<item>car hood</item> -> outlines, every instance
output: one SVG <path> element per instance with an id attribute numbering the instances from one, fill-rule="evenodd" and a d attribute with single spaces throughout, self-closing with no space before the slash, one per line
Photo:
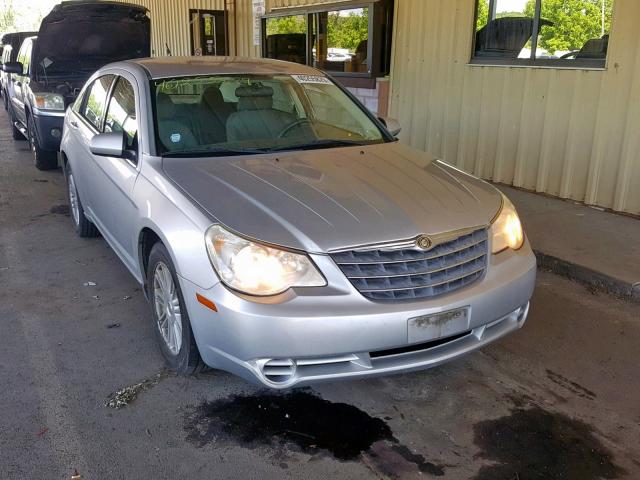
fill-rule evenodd
<path id="1" fill-rule="evenodd" d="M 380 145 L 282 153 L 278 154 L 219 158 L 165 158 L 162 163 L 165 174 L 217 221 L 241 234 L 267 242 L 312 252 L 320 252 L 390 241 L 409 239 L 422 234 L 432 235 L 477 226 L 488 225 L 501 206 L 501 197 L 498 191 L 488 184 L 449 166 L 424 153 L 396 143 Z"/>
<path id="2" fill-rule="evenodd" d="M 64 2 L 55 6 L 42 22 L 38 34 L 38 40 L 34 48 L 33 63 L 38 66 L 36 75 L 42 79 L 50 75 L 58 75 L 62 72 L 69 72 L 75 74 L 86 72 L 87 79 L 95 70 L 109 63 L 123 60 L 150 56 L 150 20 L 146 8 L 125 3 L 85 1 L 87 2 Z"/>

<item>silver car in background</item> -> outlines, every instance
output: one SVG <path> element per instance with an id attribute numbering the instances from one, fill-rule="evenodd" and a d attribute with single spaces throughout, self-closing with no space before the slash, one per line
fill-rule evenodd
<path id="1" fill-rule="evenodd" d="M 495 187 L 395 141 L 392 122 L 378 119 L 323 73 L 310 67 L 270 60 L 168 58 L 121 62 L 107 66 L 95 73 L 66 114 L 61 151 L 75 230 L 82 236 L 95 236 L 100 232 L 142 286 L 150 302 L 160 348 L 169 366 L 181 374 L 193 373 L 206 364 L 276 389 L 328 380 L 364 377 L 423 369 L 456 358 L 523 326 L 535 283 L 536 262 L 513 205 Z"/>

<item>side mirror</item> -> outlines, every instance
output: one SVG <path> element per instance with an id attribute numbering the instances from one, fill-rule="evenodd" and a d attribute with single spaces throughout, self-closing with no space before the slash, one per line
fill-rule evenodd
<path id="1" fill-rule="evenodd" d="M 121 158 L 124 156 L 125 148 L 125 136 L 124 132 L 109 132 L 95 135 L 90 142 L 90 150 L 94 155 Z"/>
<path id="2" fill-rule="evenodd" d="M 396 119 L 388 117 L 379 117 L 379 119 L 387 128 L 387 129 L 392 136 L 395 137 L 401 132 L 402 128 L 400 124 Z"/>
<path id="3" fill-rule="evenodd" d="M 22 63 L 18 62 L 8 62 L 2 65 L 2 70 L 7 73 L 10 74 L 14 74 L 23 75 L 24 69 Z"/>

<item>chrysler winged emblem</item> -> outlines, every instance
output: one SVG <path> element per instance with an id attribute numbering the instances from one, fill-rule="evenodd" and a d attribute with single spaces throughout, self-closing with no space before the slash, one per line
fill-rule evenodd
<path id="1" fill-rule="evenodd" d="M 428 236 L 424 235 L 417 238 L 416 242 L 416 246 L 421 249 L 423 250 L 427 250 L 432 247 L 432 242 L 430 238 Z"/>

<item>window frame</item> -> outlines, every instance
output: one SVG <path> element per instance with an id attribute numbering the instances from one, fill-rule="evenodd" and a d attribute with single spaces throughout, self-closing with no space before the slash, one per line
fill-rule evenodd
<path id="1" fill-rule="evenodd" d="M 543 0 L 536 0 L 535 11 L 533 21 L 533 31 L 531 39 L 531 58 L 518 58 L 514 59 L 508 58 L 475 57 L 476 46 L 478 13 L 480 0 L 474 0 L 474 13 L 473 18 L 471 55 L 469 65 L 490 66 L 521 67 L 548 68 L 570 70 L 574 69 L 579 70 L 606 70 L 609 58 L 609 50 L 607 50 L 607 54 L 605 59 L 539 59 L 535 58 L 537 50 L 540 30 L 540 24 L 542 5 Z M 495 11 L 495 7 L 498 0 L 489 0 L 489 22 L 491 19 L 491 12 Z M 617 3 L 617 0 L 614 0 L 613 9 Z M 609 34 L 613 31 L 613 22 Z"/>
<path id="2" fill-rule="evenodd" d="M 373 61 L 370 72 L 344 72 L 328 70 L 319 67 L 315 67 L 331 77 L 335 78 L 342 84 L 348 87 L 375 88 L 376 79 L 388 75 L 390 71 L 392 50 L 389 45 L 392 40 L 394 17 L 394 0 L 356 0 L 345 2 L 325 3 L 300 7 L 274 9 L 261 17 L 261 56 L 267 59 L 267 32 L 266 23 L 268 19 L 301 15 L 306 17 L 307 28 L 306 37 L 306 65 L 313 67 L 313 41 L 314 17 L 321 13 L 362 8 L 368 8 L 368 34 L 367 57 Z M 381 13 L 388 12 L 389 30 L 386 36 L 390 38 L 383 37 L 383 19 Z M 385 66 L 381 58 L 382 51 L 386 46 L 389 56 Z"/>
<path id="3" fill-rule="evenodd" d="M 191 25 L 192 19 L 194 14 L 209 14 L 217 20 L 218 17 L 222 17 L 224 24 L 224 52 L 222 56 L 229 55 L 230 48 L 229 41 L 229 28 L 228 15 L 226 10 L 203 9 L 191 8 L 189 10 L 189 15 L 188 19 L 189 23 L 190 48 L 191 56 L 196 56 L 195 49 L 195 42 L 193 26 Z M 203 51 L 200 56 L 221 56 L 216 53 L 213 55 L 204 55 Z"/>

